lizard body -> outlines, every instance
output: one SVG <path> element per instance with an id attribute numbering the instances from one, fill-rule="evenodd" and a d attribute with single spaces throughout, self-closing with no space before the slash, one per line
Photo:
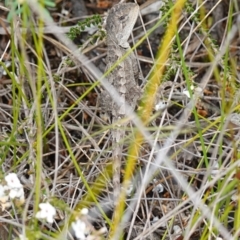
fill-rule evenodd
<path id="1" fill-rule="evenodd" d="M 107 79 L 109 83 L 115 87 L 121 97 L 119 104 L 113 101 L 111 97 L 106 90 L 102 91 L 100 99 L 102 112 L 106 113 L 111 116 L 113 125 L 115 125 L 112 131 L 113 149 L 113 183 L 115 204 L 120 192 L 120 172 L 122 155 L 123 143 L 122 144 L 125 134 L 125 129 L 126 123 L 122 124 L 121 121 L 126 115 L 125 108 L 125 103 L 129 104 L 134 111 L 141 92 L 137 83 L 138 79 L 138 67 L 136 59 L 133 53 L 129 54 L 126 58 L 122 58 L 130 49 L 128 39 L 133 29 L 135 23 L 138 16 L 139 6 L 134 3 L 119 3 L 112 8 L 109 13 L 106 21 L 107 41 L 107 48 L 108 46 L 106 62 L 107 62 L 106 70 L 109 70 L 117 61 L 121 59 L 120 63 L 112 70 Z"/>

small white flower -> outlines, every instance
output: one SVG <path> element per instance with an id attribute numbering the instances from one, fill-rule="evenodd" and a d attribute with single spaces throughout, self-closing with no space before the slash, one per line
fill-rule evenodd
<path id="1" fill-rule="evenodd" d="M 47 219 L 45 220 L 49 223 L 53 223 L 54 219 L 53 217 L 56 215 L 56 210 L 51 204 L 47 202 L 48 203 L 41 203 L 40 202 L 39 207 L 41 210 L 36 213 L 36 218 L 41 219 Z"/>
<path id="2" fill-rule="evenodd" d="M 81 211 L 82 216 L 83 215 L 87 215 L 89 211 L 88 210 L 87 208 L 83 208 Z"/>
<path id="3" fill-rule="evenodd" d="M 157 184 L 152 190 L 153 192 L 162 193 L 164 190 L 164 188 L 162 184 Z"/>
<path id="4" fill-rule="evenodd" d="M 12 199 L 19 198 L 24 201 L 24 193 L 23 186 L 15 173 L 9 173 L 6 177 L 5 175 L 5 180 L 7 183 L 7 185 L 5 187 L 5 191 L 8 190 L 9 190 L 9 197 Z"/>
<path id="5" fill-rule="evenodd" d="M 23 187 L 21 183 L 20 182 L 20 181 L 15 173 L 10 173 L 6 176 L 5 177 L 5 181 L 7 182 L 7 186 L 10 188 L 21 188 Z"/>
<path id="6" fill-rule="evenodd" d="M 9 196 L 11 199 L 20 198 L 22 200 L 24 200 L 24 192 L 23 188 L 12 188 L 11 190 L 10 188 Z"/>
<path id="7" fill-rule="evenodd" d="M 70 15 L 69 14 L 69 11 L 65 9 L 62 9 L 61 13 L 66 16 Z"/>
<path id="8" fill-rule="evenodd" d="M 76 237 L 80 240 L 85 240 L 86 238 L 85 234 L 88 233 L 86 223 L 79 219 L 74 222 L 72 222 L 72 228 L 74 231 Z"/>
<path id="9" fill-rule="evenodd" d="M 165 109 L 167 107 L 167 103 L 163 101 L 159 101 L 155 106 L 156 107 L 154 107 L 156 111 L 160 111 Z"/>

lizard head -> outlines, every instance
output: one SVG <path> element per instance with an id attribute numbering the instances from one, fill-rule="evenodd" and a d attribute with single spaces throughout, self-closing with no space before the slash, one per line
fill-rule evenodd
<path id="1" fill-rule="evenodd" d="M 124 48 L 128 48 L 129 47 L 128 40 L 132 31 L 138 16 L 139 7 L 137 4 L 133 3 L 120 3 L 112 7 L 109 13 L 106 22 L 106 27 L 107 35 L 108 39 L 112 41 L 116 44 Z"/>

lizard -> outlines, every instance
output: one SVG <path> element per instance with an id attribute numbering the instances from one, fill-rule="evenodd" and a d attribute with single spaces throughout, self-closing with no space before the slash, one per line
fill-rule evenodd
<path id="1" fill-rule="evenodd" d="M 123 58 L 126 53 L 130 51 L 130 47 L 128 40 L 131 34 L 137 19 L 139 10 L 139 6 L 134 3 L 120 3 L 113 6 L 110 10 L 106 20 L 106 38 L 107 46 L 106 69 L 107 72 L 120 59 L 120 63 L 108 74 L 107 80 L 117 91 L 121 97 L 121 101 L 117 104 L 111 97 L 109 93 L 105 90 L 102 91 L 100 97 L 100 104 L 102 113 L 106 116 L 110 116 L 113 127 L 111 132 L 112 138 L 112 147 L 113 171 L 114 205 L 116 205 L 118 197 L 120 193 L 120 173 L 122 157 L 123 143 L 125 132 L 126 123 L 122 123 L 121 119 L 126 117 L 125 103 L 129 105 L 134 112 L 138 99 L 140 98 L 141 92 L 139 85 L 137 84 L 138 80 L 138 68 L 137 61 L 132 51 L 127 57 Z"/>

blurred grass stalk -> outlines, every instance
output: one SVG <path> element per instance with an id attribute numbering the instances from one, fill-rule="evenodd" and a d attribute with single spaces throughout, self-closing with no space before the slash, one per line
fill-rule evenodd
<path id="1" fill-rule="evenodd" d="M 171 16 L 170 21 L 161 45 L 159 48 L 156 58 L 156 64 L 152 73 L 147 83 L 143 97 L 141 103 L 138 114 L 143 124 L 147 125 L 152 114 L 155 98 L 159 85 L 160 87 L 161 82 L 168 59 L 172 44 L 176 34 L 178 21 L 180 16 L 186 0 L 178 0 L 173 7 Z M 118 239 L 119 234 L 118 229 L 125 207 L 126 193 L 126 189 L 128 189 L 135 170 L 139 151 L 144 139 L 140 131 L 136 128 L 134 139 L 131 143 L 129 149 L 126 166 L 122 190 L 120 195 L 118 204 L 116 207 L 111 232 L 110 237 L 112 239 Z"/>

